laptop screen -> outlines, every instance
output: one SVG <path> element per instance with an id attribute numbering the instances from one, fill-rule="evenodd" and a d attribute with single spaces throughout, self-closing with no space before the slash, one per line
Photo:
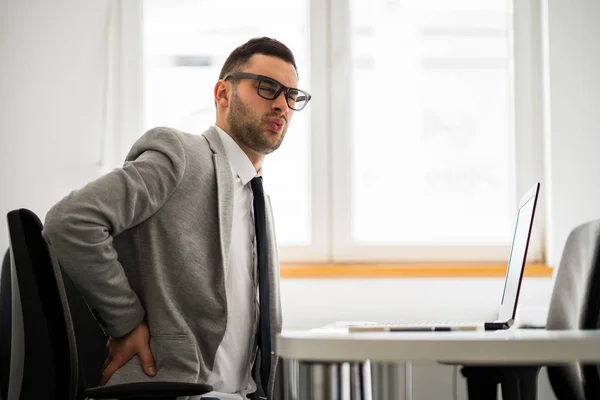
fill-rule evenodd
<path id="1" fill-rule="evenodd" d="M 498 320 L 503 321 L 515 318 L 517 304 L 521 282 L 526 261 L 527 252 L 539 190 L 539 182 L 521 199 L 518 212 L 507 270 L 504 288 Z"/>

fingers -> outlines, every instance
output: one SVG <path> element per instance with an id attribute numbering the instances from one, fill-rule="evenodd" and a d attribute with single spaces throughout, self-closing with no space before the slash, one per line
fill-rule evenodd
<path id="1" fill-rule="evenodd" d="M 146 374 L 151 377 L 156 375 L 155 363 L 149 344 L 146 344 L 146 346 L 142 347 L 138 353 L 138 355 L 140 358 L 143 369 Z"/>
<path id="2" fill-rule="evenodd" d="M 105 363 L 105 367 L 103 367 L 102 375 L 101 377 L 100 386 L 104 386 L 116 371 L 128 362 L 133 356 L 133 355 L 125 357 L 122 352 L 116 351 L 114 352 L 110 352 Z"/>
<path id="3" fill-rule="evenodd" d="M 100 382 L 100 386 L 104 386 L 109 381 L 112 376 L 120 367 L 117 363 L 113 361 L 109 363 L 103 371 L 102 374 Z"/>
<path id="4" fill-rule="evenodd" d="M 100 386 L 104 386 L 116 371 L 129 361 L 118 355 L 112 357 L 109 355 L 104 363 L 100 382 Z M 151 352 L 149 346 L 140 351 L 138 354 L 141 360 L 141 364 L 144 371 L 148 376 L 152 377 L 156 375 L 155 363 Z"/>
<path id="5" fill-rule="evenodd" d="M 112 356 L 109 354 L 106 359 L 102 367 L 101 372 L 102 374 L 106 368 L 110 363 L 112 360 Z"/>
<path id="6" fill-rule="evenodd" d="M 143 321 L 133 330 L 122 337 L 109 339 L 106 346 L 109 354 L 102 368 L 101 385 L 105 385 L 116 371 L 132 359 L 137 354 L 140 359 L 142 368 L 146 375 L 152 377 L 156 375 L 156 365 L 150 348 L 149 339 L 149 330 L 147 324 Z"/>

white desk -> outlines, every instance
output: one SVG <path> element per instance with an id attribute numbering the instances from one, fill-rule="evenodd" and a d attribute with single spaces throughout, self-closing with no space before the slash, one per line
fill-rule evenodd
<path id="1" fill-rule="evenodd" d="M 331 333 L 307 331 L 285 331 L 278 337 L 277 344 L 278 353 L 283 358 L 309 361 L 340 362 L 368 360 L 386 362 L 409 361 L 418 361 L 508 364 L 555 363 L 571 361 L 600 361 L 600 331 L 557 331 L 535 330 L 505 330 L 492 332 L 415 332 L 373 333 L 347 333 L 343 332 Z"/>
<path id="2" fill-rule="evenodd" d="M 303 386 L 301 373 L 298 382 L 287 382 L 291 388 L 296 383 L 295 392 L 311 390 L 311 399 L 320 399 L 345 398 L 343 389 L 336 389 L 339 395 L 331 394 L 331 388 L 324 384 L 331 374 L 339 373 L 342 369 L 327 372 L 327 366 L 347 362 L 359 362 L 367 360 L 374 362 L 393 363 L 409 361 L 420 362 L 443 362 L 456 364 L 491 365 L 529 365 L 533 364 L 546 365 L 578 361 L 600 362 L 600 331 L 505 330 L 492 332 L 429 332 L 361 333 L 298 331 L 284 331 L 277 339 L 278 354 L 285 360 L 297 360 L 301 365 L 316 366 L 326 372 L 325 378 L 320 378 L 319 388 Z M 305 396 L 301 393 L 298 398 L 295 393 L 289 397 L 304 400 Z M 310 371 L 306 373 L 314 375 L 314 371 Z M 316 389 L 320 393 L 313 393 Z"/>

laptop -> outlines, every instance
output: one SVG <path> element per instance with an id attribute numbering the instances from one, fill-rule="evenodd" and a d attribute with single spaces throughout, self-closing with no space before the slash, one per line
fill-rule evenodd
<path id="1" fill-rule="evenodd" d="M 362 322 L 348 325 L 348 332 L 394 332 L 429 331 L 461 331 L 484 330 L 501 330 L 510 328 L 515 318 L 519 295 L 527 254 L 539 192 L 540 184 L 536 183 L 520 200 L 509 258 L 502 297 L 497 319 L 493 321 L 457 322 L 415 322 L 411 323 L 391 322 L 380 323 Z"/>

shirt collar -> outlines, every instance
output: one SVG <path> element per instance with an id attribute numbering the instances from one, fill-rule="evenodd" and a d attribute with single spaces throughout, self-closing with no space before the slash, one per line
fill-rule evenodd
<path id="1" fill-rule="evenodd" d="M 231 167 L 241 180 L 243 185 L 245 185 L 256 176 L 262 176 L 262 167 L 258 174 L 252 163 L 245 153 L 233 139 L 232 137 L 227 134 L 224 130 L 215 125 L 217 131 L 225 149 L 226 154 Z"/>

